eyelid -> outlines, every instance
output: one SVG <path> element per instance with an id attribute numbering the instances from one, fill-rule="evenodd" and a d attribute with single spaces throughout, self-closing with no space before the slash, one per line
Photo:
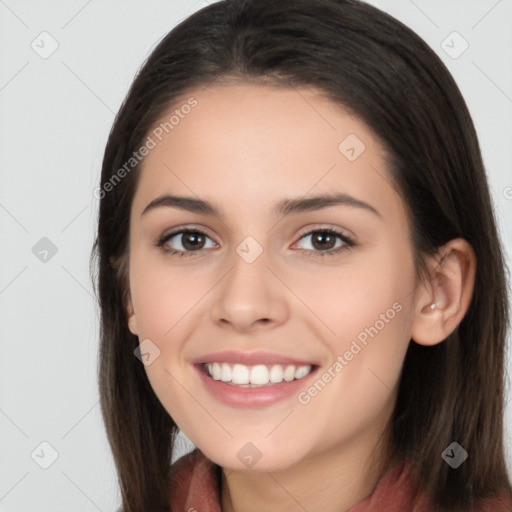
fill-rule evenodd
<path id="1" fill-rule="evenodd" d="M 207 228 L 197 224 L 187 225 L 181 225 L 167 230 L 163 232 L 164 233 L 157 238 L 161 239 L 182 233 L 183 232 L 190 232 L 188 231 L 196 232 L 200 232 L 207 236 L 213 240 L 215 238 L 210 234 L 210 230 Z"/>
<path id="2" fill-rule="evenodd" d="M 336 226 L 331 225 L 327 224 L 316 225 L 310 226 L 302 229 L 297 236 L 301 238 L 305 235 L 310 234 L 317 231 L 332 231 L 338 233 L 343 236 L 350 239 L 355 242 L 357 238 L 350 230 Z"/>

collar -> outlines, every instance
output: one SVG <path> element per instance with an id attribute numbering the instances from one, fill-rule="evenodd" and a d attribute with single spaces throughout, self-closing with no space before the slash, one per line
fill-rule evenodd
<path id="1" fill-rule="evenodd" d="M 181 457 L 171 466 L 169 475 L 170 481 L 170 499 L 171 507 L 170 512 L 222 512 L 220 496 L 222 468 L 207 457 L 196 447 L 193 451 Z M 419 492 L 412 466 L 404 460 L 388 470 L 378 483 L 371 495 L 361 501 L 346 512 L 433 512 L 437 511 L 425 494 Z M 512 500 L 504 496 L 485 500 L 478 508 L 472 509 L 472 512 L 510 512 L 512 508 Z"/>

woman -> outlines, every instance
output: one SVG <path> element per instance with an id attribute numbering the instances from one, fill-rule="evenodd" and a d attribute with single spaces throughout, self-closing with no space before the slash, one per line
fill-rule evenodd
<path id="1" fill-rule="evenodd" d="M 145 510 L 249 511 L 264 510 L 409 510 L 512 511 L 511 490 L 503 454 L 503 359 L 507 320 L 505 267 L 475 129 L 461 94 L 442 62 L 415 33 L 393 18 L 357 0 L 224 0 L 203 9 L 176 26 L 155 48 L 135 80 L 113 126 L 105 152 L 101 179 L 98 236 L 93 250 L 100 264 L 98 289 L 102 315 L 100 389 L 103 414 L 118 473 L 125 512 Z M 168 469 L 178 428 L 198 447 Z"/>

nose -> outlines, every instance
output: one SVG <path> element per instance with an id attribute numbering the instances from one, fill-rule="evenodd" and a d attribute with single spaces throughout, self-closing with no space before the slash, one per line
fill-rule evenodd
<path id="1" fill-rule="evenodd" d="M 233 250 L 234 254 L 230 260 L 231 267 L 227 274 L 215 288 L 214 295 L 214 300 L 211 310 L 212 320 L 222 327 L 230 327 L 244 333 L 256 329 L 276 327 L 284 323 L 289 316 L 289 305 L 287 301 L 286 286 L 274 275 L 278 272 L 274 269 L 270 270 L 268 264 L 265 251 L 254 261 L 250 263 L 243 259 L 237 252 Z"/>

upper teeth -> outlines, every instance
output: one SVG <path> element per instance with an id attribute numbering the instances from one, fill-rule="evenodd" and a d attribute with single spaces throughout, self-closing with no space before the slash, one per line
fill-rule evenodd
<path id="1" fill-rule="evenodd" d="M 284 366 L 277 364 L 271 366 L 263 365 L 248 366 L 241 364 L 237 364 L 231 365 L 227 363 L 215 363 L 205 364 L 209 374 L 214 380 L 219 380 L 237 385 L 265 385 L 279 383 L 283 381 L 289 382 L 295 379 L 299 379 L 304 377 L 310 373 L 312 369 L 312 365 L 305 365 L 301 366 L 289 365 Z"/>

